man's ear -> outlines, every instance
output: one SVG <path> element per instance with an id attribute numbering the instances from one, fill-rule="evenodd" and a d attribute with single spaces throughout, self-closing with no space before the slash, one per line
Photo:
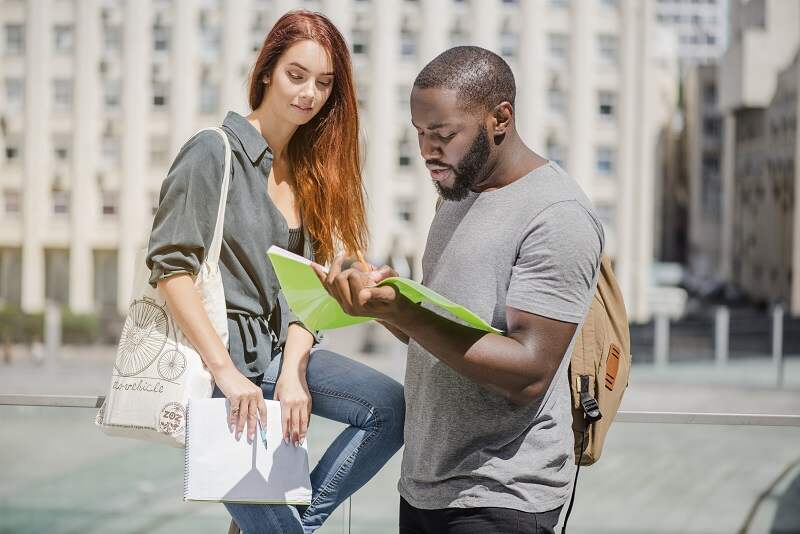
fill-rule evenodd
<path id="1" fill-rule="evenodd" d="M 500 136 L 505 136 L 511 126 L 513 115 L 513 107 L 509 102 L 505 101 L 495 107 L 492 111 L 491 116 L 492 116 L 493 128 L 495 137 Z"/>

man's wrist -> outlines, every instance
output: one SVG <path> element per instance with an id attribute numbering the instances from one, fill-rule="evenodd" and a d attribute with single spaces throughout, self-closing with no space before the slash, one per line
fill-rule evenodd
<path id="1" fill-rule="evenodd" d="M 398 294 L 394 311 L 387 317 L 381 319 L 393 326 L 404 331 L 407 326 L 411 323 L 419 312 L 420 306 L 398 292 Z"/>

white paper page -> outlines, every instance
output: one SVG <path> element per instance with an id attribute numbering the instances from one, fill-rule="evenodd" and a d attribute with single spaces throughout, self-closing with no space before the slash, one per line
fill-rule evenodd
<path id="1" fill-rule="evenodd" d="M 189 400 L 185 460 L 185 500 L 222 502 L 310 504 L 311 494 L 307 441 L 299 447 L 284 442 L 282 436 L 280 404 L 276 401 L 267 400 L 267 444 L 263 442 L 258 431 L 252 444 L 248 443 L 245 429 L 239 441 L 235 440 L 235 431 L 231 433 L 227 425 L 229 404 L 226 398 Z"/>

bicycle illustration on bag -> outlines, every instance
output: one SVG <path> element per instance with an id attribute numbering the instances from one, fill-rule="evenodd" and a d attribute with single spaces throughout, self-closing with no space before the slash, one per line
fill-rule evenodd
<path id="1" fill-rule="evenodd" d="M 163 379 L 175 383 L 186 370 L 186 357 L 178 349 L 177 328 L 170 328 L 170 318 L 166 311 L 166 305 L 160 305 L 152 298 L 144 297 L 132 302 L 122 330 L 118 351 L 114 366 L 121 377 L 132 377 L 141 373 L 158 360 L 156 368 L 159 376 Z M 174 347 L 165 348 L 170 341 L 174 342 Z M 169 339 L 171 329 L 175 341 Z"/>

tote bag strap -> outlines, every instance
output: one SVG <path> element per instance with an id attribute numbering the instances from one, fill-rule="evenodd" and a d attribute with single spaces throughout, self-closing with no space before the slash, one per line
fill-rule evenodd
<path id="1" fill-rule="evenodd" d="M 215 226 L 213 238 L 207 255 L 204 261 L 214 266 L 218 264 L 221 248 L 224 225 L 225 212 L 231 173 L 231 149 L 228 137 L 222 129 L 218 127 L 210 127 L 200 131 L 215 131 L 222 137 L 225 147 L 225 154 L 223 176 L 220 199 Z"/>

